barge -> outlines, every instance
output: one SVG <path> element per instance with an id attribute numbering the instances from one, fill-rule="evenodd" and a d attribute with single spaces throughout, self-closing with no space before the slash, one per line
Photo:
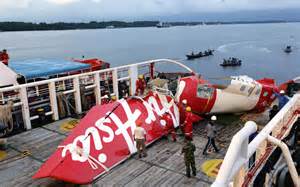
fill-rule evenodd
<path id="1" fill-rule="evenodd" d="M 187 72 L 164 74 L 164 78 L 170 74 L 170 85 L 175 84 L 175 87 L 161 87 L 151 86 L 155 93 L 170 97 L 179 101 L 188 96 L 194 99 L 201 98 L 193 104 L 205 103 L 196 112 L 226 113 L 266 109 L 266 104 L 273 103 L 275 99 L 271 94 L 273 90 L 277 88 L 272 80 L 266 79 L 255 81 L 248 77 L 232 77 L 231 83 L 227 86 L 213 85 L 207 83 L 186 66 L 176 61 L 165 59 L 159 59 L 118 67 L 77 74 L 1 88 L 0 93 L 2 102 L 12 101 L 14 110 L 19 109 L 21 113 L 20 125 L 27 131 L 20 135 L 16 135 L 9 138 L 9 151 L 8 155 L 1 164 L 2 170 L 9 173 L 14 172 L 17 168 L 30 169 L 25 173 L 15 172 L 14 177 L 6 180 L 4 172 L 0 178 L 4 180 L 2 184 L 13 185 L 21 183 L 25 185 L 66 185 L 66 182 L 55 181 L 48 179 L 34 180 L 30 178 L 38 168 L 50 155 L 54 150 L 58 151 L 60 142 L 69 132 L 60 131 L 59 126 L 68 115 L 62 116 L 61 107 L 58 106 L 59 95 L 71 95 L 73 112 L 79 116 L 96 104 L 101 107 L 102 102 L 105 97 L 106 90 L 112 88 L 108 95 L 114 95 L 118 100 L 125 96 L 119 93 L 120 83 L 128 85 L 129 95 L 134 95 L 136 88 L 136 83 L 139 74 L 148 74 L 149 79 L 153 79 L 159 76 L 158 70 L 153 67 L 157 64 L 172 63 L 184 68 Z M 239 141 L 234 138 L 223 163 L 218 166 L 216 170 L 221 166 L 221 170 L 215 183 L 213 183 L 214 178 L 205 176 L 201 171 L 194 179 L 189 180 L 183 176 L 184 170 L 183 162 L 179 162 L 180 158 L 179 152 L 181 143 L 175 143 L 173 148 L 166 140 L 158 140 L 163 134 L 159 135 L 153 142 L 149 142 L 152 146 L 148 151 L 153 153 L 147 158 L 139 160 L 127 153 L 125 159 L 120 160 L 103 172 L 98 172 L 89 184 L 106 185 L 118 184 L 122 186 L 141 185 L 163 185 L 180 184 L 193 186 L 198 185 L 208 186 L 212 183 L 216 186 L 229 185 L 239 169 L 246 164 L 252 155 L 262 142 L 275 140 L 265 135 L 270 129 L 274 130 L 273 134 L 277 139 L 282 140 L 290 134 L 290 129 L 297 124 L 299 104 L 299 97 L 297 93 L 285 108 L 270 123 L 266 127 L 268 130 L 261 130 L 262 135 L 257 136 L 251 145 L 251 151 L 245 155 L 243 151 L 236 151 L 246 147 L 247 136 L 256 129 L 255 124 L 245 126 L 246 130 L 236 134 L 246 133 L 240 147 L 235 142 Z M 34 106 L 28 96 L 38 96 L 40 86 L 46 87 L 49 100 L 48 104 L 49 110 L 43 114 L 35 113 L 30 109 Z M 223 157 L 231 137 L 242 127 L 240 121 L 234 125 L 223 128 L 228 132 L 223 134 L 224 149 L 221 153 L 204 158 L 199 154 L 197 158 L 200 163 L 204 164 L 207 159 Z M 242 184 L 247 180 L 246 186 L 254 183 L 254 179 L 258 176 L 261 169 L 270 155 L 269 151 L 265 156 L 258 155 L 255 160 L 261 164 L 255 166 L 255 172 L 249 170 L 252 174 L 251 178 L 241 177 L 238 184 Z M 199 150 L 203 149 L 205 141 L 203 126 L 201 124 L 194 127 L 197 132 L 195 138 Z M 232 105 L 219 103 L 218 98 L 230 101 L 233 95 L 239 95 L 239 99 L 247 101 L 247 105 L 241 104 Z M 190 80 L 193 85 L 193 80 L 197 80 L 196 87 L 188 87 L 188 91 L 196 90 L 202 94 L 184 95 L 185 86 Z M 90 94 L 95 98 L 90 100 L 90 106 L 84 107 L 83 102 Z M 30 130 L 35 124 L 36 119 L 38 124 L 46 123 L 50 124 Z M 240 159 L 237 165 L 229 161 L 233 159 Z M 108 85 L 108 87 L 101 87 L 101 81 Z M 270 147 L 266 146 L 260 149 L 267 151 Z M 265 114 L 261 112 L 258 116 L 265 118 Z M 191 76 L 195 78 L 183 78 L 180 76 Z M 269 120 L 263 120 L 263 125 L 267 124 Z M 288 123 L 281 123 L 283 117 Z M 68 172 L 75 172 L 70 167 Z M 63 83 L 70 86 L 62 87 Z M 20 166 L 23 161 L 26 165 Z M 294 180 L 295 173 L 292 167 Z M 77 132 L 75 128 L 71 133 Z M 296 80 L 291 83 L 296 85 Z M 119 101 L 110 105 L 123 102 Z M 35 90 L 32 94 L 29 90 Z M 109 105 L 103 104 L 104 108 Z M 275 149 L 278 145 L 271 147 Z M 59 179 L 57 175 L 53 178 Z M 192 105 L 193 99 L 189 103 Z M 235 169 L 230 171 L 230 167 Z M 82 126 L 83 122 L 77 127 Z M 161 102 L 160 106 L 165 104 Z"/>

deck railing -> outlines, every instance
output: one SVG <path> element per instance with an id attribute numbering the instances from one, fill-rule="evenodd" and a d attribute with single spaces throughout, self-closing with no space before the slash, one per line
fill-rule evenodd
<path id="1" fill-rule="evenodd" d="M 49 101 L 51 110 L 44 115 L 52 116 L 52 120 L 59 120 L 59 113 L 57 101 L 57 94 L 62 92 L 64 95 L 73 94 L 75 103 L 75 110 L 78 114 L 82 113 L 82 104 L 81 102 L 82 88 L 92 90 L 95 96 L 96 104 L 101 104 L 101 100 L 103 97 L 100 92 L 105 88 L 101 88 L 100 81 L 107 81 L 109 78 L 112 82 L 112 86 L 113 90 L 111 95 L 115 95 L 118 100 L 119 96 L 118 85 L 119 81 L 129 81 L 129 91 L 132 96 L 136 90 L 135 84 L 139 74 L 144 72 L 145 68 L 150 68 L 150 65 L 162 63 L 170 63 L 178 65 L 190 72 L 194 72 L 190 68 L 176 61 L 168 59 L 158 59 L 127 65 L 85 73 L 67 76 L 19 85 L 10 87 L 0 88 L 0 102 L 5 103 L 9 101 L 13 101 L 15 107 L 21 106 L 21 110 L 23 119 L 24 126 L 27 130 L 32 128 L 31 121 L 40 117 L 36 115 L 31 115 L 30 109 L 31 105 L 29 98 L 43 94 L 44 94 Z"/>
<path id="2" fill-rule="evenodd" d="M 265 162 L 273 152 L 278 145 L 282 150 L 285 144 L 280 141 L 288 135 L 293 125 L 297 120 L 299 116 L 300 102 L 300 94 L 296 94 L 290 100 L 278 113 L 257 135 L 249 144 L 248 142 L 249 136 L 255 132 L 257 128 L 255 122 L 247 122 L 244 128 L 239 131 L 233 138 L 227 152 L 217 177 L 212 186 L 215 187 L 223 187 L 231 185 L 236 186 L 249 186 L 253 181 L 255 177 L 262 168 Z M 297 171 L 295 175 L 295 169 L 289 167 L 291 173 L 293 173 L 295 186 L 300 184 Z M 255 153 L 255 161 L 252 167 L 248 167 L 249 160 L 253 155 Z M 287 161 L 287 162 L 291 161 L 288 155 L 284 155 Z M 292 167 L 294 164 L 287 164 Z"/>

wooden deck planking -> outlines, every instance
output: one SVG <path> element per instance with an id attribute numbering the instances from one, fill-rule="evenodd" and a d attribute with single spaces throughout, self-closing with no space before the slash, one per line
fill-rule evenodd
<path id="1" fill-rule="evenodd" d="M 194 177 L 190 178 L 188 178 L 181 174 L 167 170 L 166 169 L 155 166 L 153 166 L 141 175 L 129 183 L 124 186 L 179 186 L 177 187 L 186 186 L 208 186 L 211 184 L 202 181 Z"/>
<path id="2" fill-rule="evenodd" d="M 8 159 L 5 160 L 0 163 L 0 172 L 1 186 L 27 186 L 31 185 L 35 181 L 31 179 L 31 178 L 34 173 L 38 169 L 41 164 L 41 163 L 28 157 L 25 157 L 19 156 L 14 158 Z"/>
<path id="3" fill-rule="evenodd" d="M 36 171 L 37 171 L 41 164 L 41 162 L 35 160 L 30 157 L 17 156 L 0 162 L 0 176 L 1 182 L 0 186 L 3 187 L 16 187 L 21 186 L 19 187 L 30 186 L 37 186 L 60 187 L 64 185 L 64 184 L 65 183 L 56 181 L 49 179 L 45 179 L 35 180 L 31 178 Z"/>
<path id="4" fill-rule="evenodd" d="M 16 157 L 20 156 L 20 153 L 10 148 L 9 147 L 6 151 L 2 151 L 0 161 L 0 164 L 6 160 L 12 159 Z M 3 153 L 6 155 L 2 155 Z"/>
<path id="5" fill-rule="evenodd" d="M 186 170 L 185 167 L 184 158 L 182 154 L 181 155 L 181 150 L 183 145 L 182 141 L 174 143 L 173 141 L 171 145 L 175 149 L 170 153 L 172 154 L 168 154 L 168 157 L 164 156 L 165 152 L 168 152 L 166 151 L 160 151 L 156 156 L 156 158 L 162 157 L 166 159 L 163 160 L 157 161 L 150 161 L 151 164 L 154 164 L 159 167 L 164 168 L 172 172 L 180 174 L 185 175 Z M 201 172 L 201 166 L 210 156 L 212 159 L 219 158 L 223 158 L 223 154 L 219 153 L 212 153 L 205 157 L 202 154 L 204 146 L 203 148 L 196 147 L 195 157 L 195 161 L 197 170 L 197 176 L 196 176 L 198 179 L 202 179 L 207 182 L 212 182 L 214 178 L 210 178 L 205 175 Z M 143 160 L 149 162 L 149 158 L 148 160 L 147 157 L 142 159 Z M 192 142 L 197 142 L 196 140 L 200 140 L 199 138 L 195 138 L 197 139 Z M 169 150 L 167 146 L 165 149 Z M 170 144 L 167 141 L 167 145 Z"/>
<path id="6" fill-rule="evenodd" d="M 133 180 L 144 172 L 151 167 L 151 165 L 142 161 L 136 160 L 132 158 L 130 160 L 126 161 L 120 165 L 110 171 L 108 174 L 104 175 L 100 178 L 93 184 L 96 186 L 123 186 Z"/>
<path id="7" fill-rule="evenodd" d="M 147 150 L 147 157 L 141 159 L 147 162 L 149 162 L 153 164 L 159 164 L 167 160 L 171 156 L 176 153 L 180 148 L 181 150 L 181 145 L 178 143 L 171 142 L 167 140 L 164 139 L 160 140 L 159 140 L 153 145 L 149 148 Z"/>
<path id="8" fill-rule="evenodd" d="M 173 186 L 184 187 L 190 187 L 194 186 L 197 187 L 195 186 L 200 187 L 209 187 L 211 184 L 201 181 L 200 180 L 196 178 L 191 178 L 183 177 L 178 181 L 177 181 L 176 185 Z"/>
<path id="9" fill-rule="evenodd" d="M 193 138 L 193 142 L 195 145 L 197 150 L 201 149 L 203 150 L 207 142 L 207 138 L 199 136 L 198 134 L 194 134 Z"/>
<path id="10" fill-rule="evenodd" d="M 148 186 L 148 182 L 150 184 L 147 180 L 148 175 L 143 174 L 148 172 L 149 167 L 152 166 L 151 168 L 159 168 L 158 171 L 164 170 L 168 175 L 165 179 L 161 179 L 159 183 L 153 185 L 166 186 L 171 186 L 181 184 L 177 186 L 185 185 L 189 185 L 208 186 L 213 180 L 213 178 L 208 177 L 201 172 L 201 164 L 207 160 L 202 156 L 203 149 L 197 148 L 195 155 L 196 158 L 197 176 L 193 179 L 190 180 L 196 180 L 196 182 L 189 184 L 188 180 L 185 176 L 185 167 L 183 155 L 181 155 L 182 141 L 174 142 L 164 139 L 157 142 L 147 150 L 148 156 L 138 160 L 136 155 L 127 161 L 120 167 L 115 168 L 110 172 L 113 172 L 101 177 L 94 185 L 103 186 L 115 184 L 117 186 L 126 186 L 135 185 Z M 224 155 L 220 154 L 212 153 L 211 156 L 214 157 L 221 157 Z M 141 170 L 141 162 L 145 162 L 144 168 Z M 135 181 L 135 178 L 144 178 L 140 181 Z M 133 182 L 126 183 L 131 180 L 138 184 L 132 184 Z M 131 173 L 138 173 L 142 174 L 138 176 Z M 182 182 L 178 183 L 177 179 L 181 181 Z M 155 181 L 160 179 L 155 179 L 154 175 Z M 171 183 L 175 181 L 175 184 Z M 170 177 L 171 181 L 168 180 Z M 180 178 L 185 178 L 186 180 Z M 178 139 L 182 139 L 181 137 Z M 200 140 L 199 138 L 196 139 Z"/>
<path id="11" fill-rule="evenodd" d="M 39 160 L 46 161 L 46 160 L 55 150 L 59 144 L 65 137 L 66 136 L 61 135 L 45 129 L 41 128 L 37 128 L 13 137 L 8 138 L 9 146 L 21 152 L 26 151 L 27 151 L 35 158 Z"/>
<path id="12" fill-rule="evenodd" d="M 30 131 L 25 132 L 21 134 L 10 137 L 8 140 L 9 147 L 6 151 L 7 155 L 4 159 L 0 161 L 0 186 L 62 186 L 66 185 L 62 182 L 60 182 L 49 179 L 34 180 L 31 178 L 41 165 L 53 152 L 57 147 L 57 145 L 66 137 L 61 135 L 45 129 L 41 128 L 37 128 Z M 30 154 L 24 156 L 24 150 L 25 151 Z"/>
<path id="13" fill-rule="evenodd" d="M 65 118 L 67 119 L 63 119 L 52 123 L 44 126 L 42 127 L 44 128 L 54 132 L 56 132 L 60 134 L 66 135 L 66 136 L 72 132 L 70 131 L 66 131 L 62 129 L 61 130 L 61 126 L 62 124 L 71 120 L 74 120 L 74 118 Z"/>
<path id="14" fill-rule="evenodd" d="M 154 166 L 153 166 L 147 170 L 143 173 L 130 182 L 125 185 L 126 186 L 170 186 L 174 186 L 183 176 L 183 175 L 171 172 L 162 168 Z"/>

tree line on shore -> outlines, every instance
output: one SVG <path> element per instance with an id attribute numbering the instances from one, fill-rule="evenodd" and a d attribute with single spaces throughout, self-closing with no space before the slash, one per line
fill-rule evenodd
<path id="1" fill-rule="evenodd" d="M 21 22 L 0 22 L 0 31 L 24 31 L 45 30 L 64 30 L 83 29 L 96 29 L 107 28 L 111 26 L 115 28 L 119 28 L 140 27 L 150 27 L 155 26 L 160 22 L 156 21 L 142 21 L 128 22 L 116 21 L 102 22 L 90 21 L 92 22 L 84 23 L 68 23 L 64 22 L 50 23 L 40 22 L 42 23 Z"/>
<path id="2" fill-rule="evenodd" d="M 92 22 L 82 23 L 68 23 L 64 22 L 50 23 L 43 22 L 39 23 L 25 22 L 0 22 L 0 32 L 9 31 L 27 31 L 50 30 L 64 30 L 85 29 L 92 29 L 115 28 L 119 28 L 142 27 L 154 27 L 160 22 L 158 21 L 136 21 L 132 22 L 116 21 L 108 21 L 104 22 L 90 21 Z M 207 25 L 220 24 L 234 24 L 261 23 L 265 23 L 284 22 L 282 21 L 265 21 L 261 22 L 251 21 L 249 22 L 168 22 L 169 24 L 173 26 L 196 25 L 203 24 Z"/>

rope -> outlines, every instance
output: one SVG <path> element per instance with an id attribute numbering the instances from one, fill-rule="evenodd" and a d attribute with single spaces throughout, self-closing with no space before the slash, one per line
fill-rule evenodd
<path id="1" fill-rule="evenodd" d="M 94 170 L 98 169 L 98 168 L 97 164 L 101 166 L 106 172 L 110 170 L 104 165 L 96 159 L 90 155 L 88 155 L 88 159 L 87 159 L 90 165 Z M 71 149 L 71 151 L 69 148 L 70 153 L 72 154 L 76 154 L 80 156 L 81 156 L 83 152 L 82 148 L 81 148 L 77 146 L 76 145 L 75 149 Z M 103 121 L 110 116 L 110 114 L 114 112 L 121 104 L 120 102 L 119 102 L 103 119 Z M 64 148 L 68 146 L 66 146 L 58 146 L 58 148 Z M 89 137 L 91 134 L 89 133 L 85 138 L 85 139 Z M 123 101 L 121 100 L 120 100 L 121 102 Z"/>
<path id="2" fill-rule="evenodd" d="M 98 165 L 99 165 L 107 172 L 110 170 L 103 164 L 89 154 L 87 159 L 88 161 L 88 162 L 92 168 L 93 169 L 95 170 L 99 168 Z M 79 156 L 83 155 L 83 149 L 77 146 L 73 149 L 69 149 L 69 150 L 73 156 L 73 154 L 77 154 Z M 67 147 L 68 146 L 58 146 L 58 148 L 63 148 L 63 149 Z"/>
<path id="3" fill-rule="evenodd" d="M 31 152 L 29 150 L 25 150 L 20 154 L 24 157 L 26 157 L 31 155 Z"/>

